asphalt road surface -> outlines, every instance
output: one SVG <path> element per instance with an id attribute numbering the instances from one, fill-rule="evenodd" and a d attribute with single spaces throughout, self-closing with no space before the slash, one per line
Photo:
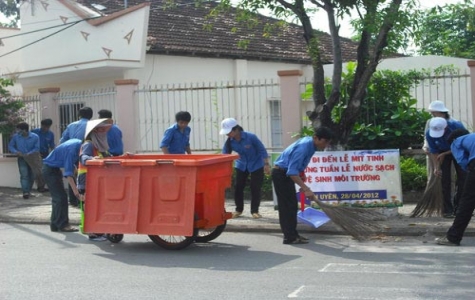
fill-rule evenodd
<path id="1" fill-rule="evenodd" d="M 106 242 L 92 242 L 79 233 L 52 233 L 46 225 L 0 224 L 0 300 L 33 299 L 174 299 L 333 299 L 475 299 L 475 238 L 471 237 L 463 240 L 463 246 L 455 247 L 437 246 L 432 241 L 433 237 L 385 237 L 363 242 L 354 241 L 350 237 L 322 235 L 307 235 L 312 240 L 306 245 L 283 245 L 281 235 L 273 233 L 224 233 L 215 240 L 205 244 L 196 243 L 183 250 L 170 251 L 153 244 L 146 235 L 125 235 L 124 240 L 117 244 Z"/>

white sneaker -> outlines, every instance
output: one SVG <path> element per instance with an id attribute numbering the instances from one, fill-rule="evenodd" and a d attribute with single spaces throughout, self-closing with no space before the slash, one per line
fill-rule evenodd
<path id="1" fill-rule="evenodd" d="M 242 212 L 240 212 L 236 211 L 232 213 L 232 218 L 237 218 L 242 215 Z"/>

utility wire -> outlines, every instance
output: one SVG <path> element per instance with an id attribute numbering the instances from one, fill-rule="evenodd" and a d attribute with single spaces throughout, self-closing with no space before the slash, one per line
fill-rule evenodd
<path id="1" fill-rule="evenodd" d="M 3 40 L 11 38 L 25 35 L 43 31 L 59 27 L 66 26 L 70 24 L 76 24 L 77 21 L 73 22 L 67 23 L 52 26 L 36 30 L 21 33 L 4 37 L 0 37 L 0 40 Z M 172 6 L 158 6 L 150 9 L 151 11 L 160 9 L 178 7 L 193 5 L 196 3 L 192 1 L 193 2 L 186 3 L 176 4 Z M 103 15 L 99 15 L 101 16 L 97 16 L 83 19 L 80 21 L 85 21 L 98 18 L 104 17 Z M 113 11 L 109 13 L 109 15 L 122 10 L 124 9 L 118 9 L 117 11 Z M 51 20 L 44 21 L 42 22 L 47 22 L 57 20 L 55 19 Z M 205 1 L 202 3 L 212 2 L 214 1 Z M 36 24 L 34 23 L 28 23 L 31 24 Z"/>
<path id="2" fill-rule="evenodd" d="M 2 55 L 0 55 L 0 58 L 15 52 L 39 42 L 44 40 L 65 30 L 85 20 L 82 20 L 74 22 L 65 28 L 63 28 L 57 31 L 39 39 L 23 46 L 21 47 L 6 53 Z"/>
<path id="3" fill-rule="evenodd" d="M 5 37 L 0 37 L 0 40 L 16 37 L 24 35 L 38 32 L 64 26 L 68 26 L 64 28 L 37 40 L 2 55 L 0 55 L 0 58 L 10 54 L 18 51 L 34 44 L 44 40 L 65 30 L 81 22 L 89 20 L 104 17 L 102 16 L 92 17 L 83 19 L 73 22 L 62 24 L 36 30 L 18 34 Z M 193 0 L 192 2 L 186 3 L 176 4 L 175 7 L 187 6 L 194 4 Z M 155 10 L 165 8 L 168 6 L 159 6 L 149 10 Z M 209 2 L 214 2 L 212 1 L 204 1 L 204 3 Z M 116 10 L 119 11 L 121 10 Z"/>
<path id="4" fill-rule="evenodd" d="M 66 26 L 72 24 L 74 25 L 78 23 L 79 22 L 86 21 L 102 17 L 103 16 L 96 16 L 98 17 L 93 17 L 87 18 L 72 22 L 66 23 L 61 24 L 44 28 L 36 30 L 25 32 L 9 36 L 4 37 L 0 37 L 0 40 L 3 40 L 11 38 L 29 34 L 51 29 L 59 27 Z"/>

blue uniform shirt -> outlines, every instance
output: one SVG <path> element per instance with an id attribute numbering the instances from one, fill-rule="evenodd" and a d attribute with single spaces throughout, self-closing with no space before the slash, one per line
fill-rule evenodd
<path id="1" fill-rule="evenodd" d="M 60 144 L 70 139 L 77 139 L 84 140 L 85 136 L 84 138 L 87 123 L 89 120 L 85 118 L 81 118 L 81 119 L 68 125 L 64 132 L 63 131 L 62 136 L 60 140 Z"/>
<path id="2" fill-rule="evenodd" d="M 109 153 L 114 156 L 118 156 L 123 154 L 123 148 L 122 133 L 118 126 L 114 123 L 107 133 L 107 139 L 109 147 Z"/>
<path id="3" fill-rule="evenodd" d="M 70 176 L 74 176 L 75 170 L 75 166 L 79 159 L 79 153 L 82 142 L 82 140 L 78 139 L 71 139 L 59 145 L 43 160 L 43 164 L 45 164 L 51 167 L 62 168 L 64 169 L 63 176 L 66 177 Z"/>
<path id="4" fill-rule="evenodd" d="M 451 146 L 452 155 L 457 162 L 462 168 L 462 169 L 467 170 L 467 165 L 468 167 L 469 162 L 475 159 L 475 133 L 471 133 L 460 137 L 454 140 Z"/>
<path id="5" fill-rule="evenodd" d="M 451 119 L 450 118 L 447 122 L 447 126 L 446 128 L 443 136 L 438 138 L 434 138 L 429 135 L 429 130 L 426 131 L 426 138 L 429 148 L 429 152 L 433 154 L 437 154 L 445 152 L 449 150 L 450 150 L 450 145 L 447 140 L 447 139 L 451 132 L 455 130 L 456 129 L 465 129 L 464 125 L 459 121 Z"/>
<path id="6" fill-rule="evenodd" d="M 235 168 L 244 171 L 253 172 L 264 167 L 264 159 L 268 158 L 268 154 L 264 146 L 255 134 L 243 131 L 242 130 L 240 142 L 231 138 L 230 143 L 231 149 L 239 154 L 239 158 L 235 162 Z M 227 154 L 226 143 L 223 147 L 222 152 L 223 154 Z"/>
<path id="7" fill-rule="evenodd" d="M 313 142 L 313 137 L 303 137 L 295 142 L 285 149 L 281 155 L 277 158 L 274 164 L 284 169 L 287 169 L 286 176 L 298 176 L 309 164 L 312 157 L 317 150 Z"/>
<path id="8" fill-rule="evenodd" d="M 160 148 L 167 147 L 170 154 L 185 154 L 186 147 L 190 146 L 189 141 L 190 137 L 191 129 L 190 127 L 185 127 L 183 134 L 179 128 L 177 123 L 171 126 L 165 131 L 164 136 L 160 144 Z"/>
<path id="9" fill-rule="evenodd" d="M 50 130 L 46 131 L 46 132 L 41 130 L 41 128 L 36 128 L 31 131 L 39 136 L 40 145 L 40 149 L 39 152 L 42 153 L 49 153 L 49 150 L 55 148 L 54 135 L 54 133 Z"/>
<path id="10" fill-rule="evenodd" d="M 39 152 L 40 148 L 40 144 L 38 135 L 34 134 L 35 133 L 28 132 L 28 136 L 25 137 L 18 133 L 15 134 L 11 139 L 8 146 L 9 151 L 14 154 L 20 152 L 23 154 L 27 154 L 27 155 L 35 152 Z"/>

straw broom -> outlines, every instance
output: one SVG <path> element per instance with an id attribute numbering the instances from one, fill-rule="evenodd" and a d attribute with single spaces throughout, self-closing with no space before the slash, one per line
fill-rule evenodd
<path id="1" fill-rule="evenodd" d="M 32 170 L 33 174 L 36 180 L 39 176 L 42 176 L 42 159 L 40 153 L 36 152 L 34 152 L 34 153 L 22 156 L 25 161 L 29 166 Z"/>
<path id="2" fill-rule="evenodd" d="M 434 215 L 441 216 L 443 209 L 443 196 L 441 182 L 441 177 L 433 175 L 429 177 L 429 181 L 422 197 L 412 212 L 410 217 L 420 217 L 425 215 L 429 217 Z"/>
<path id="3" fill-rule="evenodd" d="M 312 200 L 315 201 L 322 210 L 333 222 L 341 227 L 345 231 L 356 239 L 359 240 L 363 240 L 376 233 L 381 228 L 374 221 L 382 219 L 382 215 L 378 212 L 369 209 L 352 207 L 334 206 L 323 202 L 314 195 Z"/>

